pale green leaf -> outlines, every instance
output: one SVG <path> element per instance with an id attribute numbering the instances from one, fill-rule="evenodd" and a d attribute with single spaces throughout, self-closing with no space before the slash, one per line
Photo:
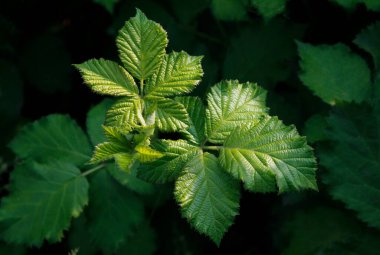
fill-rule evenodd
<path id="1" fill-rule="evenodd" d="M 364 60 L 357 55 L 353 54 L 348 47 L 342 44 L 330 45 L 322 45 L 316 46 L 298 42 L 298 49 L 301 60 L 300 63 L 301 69 L 300 78 L 303 83 L 325 102 L 331 104 L 341 101 L 352 102 L 361 102 L 366 99 L 369 93 L 371 85 L 370 75 L 370 71 Z"/>
<path id="2" fill-rule="evenodd" d="M 148 102 L 148 108 L 150 104 L 151 105 L 155 105 L 156 109 L 155 113 L 155 117 L 156 125 L 160 130 L 170 132 L 179 131 L 187 128 L 189 123 L 189 117 L 185 108 L 182 104 L 172 99 L 158 97 L 154 99 L 150 98 Z"/>
<path id="3" fill-rule="evenodd" d="M 379 113 L 364 106 L 360 107 L 350 107 L 342 109 L 337 109 L 328 119 L 330 129 L 327 136 L 332 140 L 332 149 L 324 149 L 319 152 L 321 164 L 328 169 L 323 177 L 323 181 L 328 185 L 330 194 L 334 199 L 339 200 L 345 203 L 346 207 L 356 211 L 360 219 L 366 222 L 371 226 L 380 228 L 380 143 L 379 122 L 373 121 Z"/>
<path id="4" fill-rule="evenodd" d="M 137 173 L 138 177 L 149 182 L 159 183 L 163 183 L 175 180 L 180 174 L 183 169 L 187 163 L 197 155 L 201 153 L 201 149 L 183 140 L 172 141 L 170 140 L 162 140 L 158 143 L 152 144 L 153 148 L 165 154 L 165 156 L 153 162 L 141 165 Z"/>
<path id="5" fill-rule="evenodd" d="M 193 227 L 200 232 L 208 236 L 218 245 L 227 229 L 232 225 L 234 218 L 238 213 L 239 206 L 240 190 L 239 183 L 224 172 L 215 156 L 206 152 L 205 154 L 199 154 L 195 157 L 186 165 L 183 173 L 176 182 L 175 189 L 175 195 L 176 199 L 180 205 L 182 213 L 188 220 Z"/>
<path id="6" fill-rule="evenodd" d="M 114 101 L 109 99 L 105 99 L 100 103 L 91 108 L 89 112 L 87 114 L 86 124 L 87 128 L 87 132 L 93 145 L 96 145 L 105 141 L 104 130 L 103 132 L 102 125 L 104 124 L 107 110 L 110 108 Z"/>
<path id="7" fill-rule="evenodd" d="M 379 48 L 380 42 L 380 22 L 376 22 L 360 32 L 356 37 L 354 41 L 354 43 L 364 50 L 370 53 L 371 54 L 377 71 L 380 71 L 380 46 Z"/>
<path id="8" fill-rule="evenodd" d="M 201 62 L 202 57 L 196 57 L 188 55 L 185 51 L 175 52 L 165 55 L 162 63 L 157 71 L 148 82 L 144 94 L 152 96 L 159 96 L 164 97 L 191 92 L 201 80 L 203 73 Z"/>
<path id="9" fill-rule="evenodd" d="M 138 156 L 137 159 L 142 163 L 147 163 L 158 159 L 163 157 L 164 155 L 164 154 L 151 148 L 148 146 L 141 145 L 137 145 L 135 148 L 135 152 L 136 151 Z"/>
<path id="10" fill-rule="evenodd" d="M 11 174 L 11 194 L 7 197 L 3 198 L 0 209 L 0 236 L 8 242 L 13 243 L 40 246 L 45 239 L 52 242 L 59 242 L 63 237 L 63 232 L 68 229 L 72 217 L 78 217 L 81 212 L 88 201 L 88 185 L 87 181 L 81 174 L 79 169 L 72 164 L 64 163 L 55 160 L 48 163 L 44 163 L 28 162 L 17 167 Z"/>
<path id="11" fill-rule="evenodd" d="M 49 159 L 66 161 L 78 165 L 84 163 L 90 159 L 91 151 L 89 142 L 86 136 L 77 123 L 68 116 L 64 115 L 53 114 L 43 118 L 25 126 L 13 140 L 10 144 L 10 146 L 17 155 L 22 158 L 31 158 L 41 160 Z"/>
<path id="12" fill-rule="evenodd" d="M 90 180 L 90 205 L 88 209 L 88 226 L 89 236 L 88 236 L 93 244 L 103 251 L 103 254 L 112 254 L 126 242 L 130 235 L 134 233 L 135 229 L 144 219 L 144 208 L 142 202 L 130 191 L 118 183 L 105 171 L 100 171 Z"/>
<path id="13" fill-rule="evenodd" d="M 265 0 L 251 0 L 252 5 L 257 8 L 259 12 L 264 18 L 264 19 L 268 20 L 281 13 L 285 11 L 286 4 L 287 0 L 269 0 L 271 1 Z"/>
<path id="14" fill-rule="evenodd" d="M 188 129 L 181 131 L 187 139 L 195 144 L 199 145 L 206 140 L 205 131 L 205 117 L 206 119 L 205 111 L 205 107 L 199 97 L 179 97 L 175 99 L 175 100 L 181 103 L 186 109 L 188 113 L 189 117 L 189 125 Z"/>
<path id="15" fill-rule="evenodd" d="M 313 154 L 312 148 L 306 144 L 306 139 L 300 136 L 294 126 L 287 126 L 275 117 L 271 117 L 267 116 L 255 125 L 250 125 L 243 127 L 236 128 L 226 140 L 220 152 L 220 161 L 224 168 L 235 177 L 241 179 L 244 183 L 246 188 L 252 191 L 259 192 L 267 192 L 276 191 L 276 182 L 280 192 L 305 189 L 312 189 L 317 190 L 316 177 L 316 160 Z"/>
<path id="16" fill-rule="evenodd" d="M 103 142 L 105 143 L 98 144 L 95 148 L 93 155 L 90 161 L 91 164 L 95 164 L 111 159 L 113 159 L 116 155 L 121 154 L 128 157 L 132 160 L 133 156 L 131 148 L 126 145 L 116 143 L 112 142 Z"/>
<path id="17" fill-rule="evenodd" d="M 137 115 L 136 115 L 138 104 L 140 104 L 141 103 L 139 98 L 133 97 L 126 97 L 117 101 L 107 112 L 106 116 L 105 125 L 110 126 L 118 127 L 120 128 L 124 128 L 129 126 L 133 126 L 137 124 Z"/>
<path id="18" fill-rule="evenodd" d="M 259 117 L 266 113 L 267 109 L 265 105 L 266 92 L 255 84 L 251 83 L 246 83 L 240 84 L 235 80 L 233 81 L 223 81 L 212 87 L 210 92 L 207 97 L 206 124 L 207 130 L 207 136 L 209 141 L 215 143 L 223 143 L 224 139 L 229 135 L 232 130 L 245 124 L 248 122 L 254 122 L 259 120 Z"/>
<path id="19" fill-rule="evenodd" d="M 211 0 L 211 9 L 214 15 L 217 19 L 228 21 L 234 21 L 243 20 L 247 18 L 248 2 L 248 0 Z"/>
<path id="20" fill-rule="evenodd" d="M 105 95 L 120 96 L 134 96 L 138 95 L 138 89 L 136 84 L 133 78 L 124 68 L 120 66 L 116 63 L 112 61 L 101 59 L 93 59 L 85 62 L 81 64 L 76 64 L 75 66 L 80 72 L 84 81 L 89 87 L 93 91 L 97 93 Z"/>
<path id="21" fill-rule="evenodd" d="M 120 57 L 126 69 L 133 75 L 140 80 L 144 80 L 150 77 L 159 67 L 165 55 L 165 49 L 168 43 L 166 31 L 157 23 L 148 19 L 141 11 L 137 9 L 136 16 L 127 21 L 122 29 L 120 30 L 116 40 L 120 55 Z"/>

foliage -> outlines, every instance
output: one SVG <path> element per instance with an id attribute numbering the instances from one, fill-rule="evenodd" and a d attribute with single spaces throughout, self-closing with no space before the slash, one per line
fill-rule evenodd
<path id="1" fill-rule="evenodd" d="M 147 19 L 141 11 L 137 10 L 136 16 L 128 21 L 120 31 L 117 41 L 120 57 L 126 69 L 106 60 L 90 60 L 82 64 L 76 65 L 89 87 L 97 93 L 124 97 L 119 100 L 130 104 L 118 103 L 112 106 L 106 118 L 104 128 L 107 141 L 96 146 L 91 163 L 97 163 L 114 158 L 120 169 L 131 173 L 136 167 L 138 175 L 145 180 L 158 182 L 175 181 L 175 195 L 183 214 L 198 231 L 207 235 L 218 244 L 238 213 L 239 201 L 239 191 L 238 182 L 230 177 L 227 173 L 246 182 L 249 190 L 263 192 L 276 191 L 275 178 L 280 192 L 291 190 L 308 189 L 317 189 L 315 178 L 316 165 L 314 157 L 304 138 L 300 137 L 294 127 L 287 127 L 277 119 L 266 116 L 265 91 L 253 83 L 240 84 L 236 81 L 223 81 L 212 87 L 207 99 L 206 110 L 199 99 L 190 97 L 180 97 L 174 100 L 169 97 L 190 92 L 199 83 L 203 73 L 200 62 L 203 57 L 193 57 L 184 52 L 174 52 L 164 55 L 164 48 L 167 43 L 166 35 L 161 26 Z M 165 132 L 183 131 L 185 140 L 157 140 L 156 129 Z M 127 121 L 107 121 L 107 117 L 117 115 L 114 113 L 128 115 L 122 119 Z M 219 158 L 204 151 L 216 149 L 221 151 Z M 256 141 L 241 148 L 242 141 Z M 138 80 L 139 89 L 129 72 Z M 211 144 L 223 144 L 217 146 Z"/>
<path id="2" fill-rule="evenodd" d="M 379 1 L 369 0 L 290 1 L 282 0 L 167 0 L 163 1 L 141 0 L 44 1 L 39 5 L 29 1 L 0 1 L 0 254 L 94 254 L 326 254 L 378 254 L 380 229 L 379 204 L 380 46 Z"/>

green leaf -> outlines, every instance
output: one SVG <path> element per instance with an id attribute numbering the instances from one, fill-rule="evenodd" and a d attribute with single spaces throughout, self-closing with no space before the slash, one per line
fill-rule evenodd
<path id="1" fill-rule="evenodd" d="M 137 112 L 138 106 L 141 102 L 142 101 L 138 98 L 130 97 L 126 97 L 117 101 L 107 112 L 106 116 L 105 125 L 110 126 L 118 127 L 120 128 L 124 128 L 128 126 L 132 126 L 137 125 Z"/>
<path id="2" fill-rule="evenodd" d="M 140 162 L 143 163 L 147 163 L 155 160 L 160 158 L 164 156 L 164 154 L 149 147 L 149 146 L 138 145 L 135 147 L 135 151 L 137 152 L 138 157 L 137 157 Z"/>
<path id="3" fill-rule="evenodd" d="M 282 81 L 286 80 L 293 75 L 296 56 L 297 56 L 296 46 L 294 42 L 297 38 L 301 38 L 305 29 L 304 26 L 282 19 L 273 19 L 268 22 L 257 21 L 250 23 L 248 27 L 241 27 L 236 35 L 231 38 L 230 45 L 227 50 L 223 66 L 223 79 L 237 79 L 241 81 L 253 81 L 266 88 L 272 88 Z M 274 2 L 272 0 L 266 2 Z"/>
<path id="4" fill-rule="evenodd" d="M 179 19 L 182 23 L 187 24 L 188 24 L 195 20 L 196 17 L 202 12 L 209 7 L 210 3 L 210 0 L 184 0 L 180 1 L 176 0 L 169 0 L 175 15 L 177 19 Z M 178 39 L 177 36 L 176 39 Z"/>
<path id="5" fill-rule="evenodd" d="M 380 48 L 377 46 L 380 45 L 380 22 L 376 22 L 360 32 L 356 37 L 354 41 L 354 43 L 364 50 L 370 53 L 372 56 L 377 72 L 379 72 L 380 70 Z"/>
<path id="6" fill-rule="evenodd" d="M 73 165 L 54 160 L 48 163 L 44 163 L 28 162 L 17 167 L 11 174 L 11 194 L 2 200 L 0 211 L 0 236 L 6 241 L 12 243 L 39 246 L 43 243 L 44 239 L 53 242 L 57 242 L 61 240 L 63 236 L 63 232 L 68 229 L 72 217 L 78 217 L 81 212 L 88 201 L 88 185 L 87 181 L 81 174 L 79 169 Z"/>
<path id="7" fill-rule="evenodd" d="M 286 126 L 279 120 L 275 117 L 271 117 L 267 116 L 258 123 L 254 125 L 250 125 L 236 128 L 226 140 L 220 152 L 220 161 L 225 170 L 237 178 L 241 179 L 244 183 L 246 188 L 255 192 L 267 192 L 276 191 L 276 182 L 280 192 L 305 189 L 312 189 L 317 190 L 317 186 L 315 177 L 316 165 L 316 160 L 313 154 L 312 148 L 306 144 L 306 139 L 300 136 L 294 126 Z"/>
<path id="8" fill-rule="evenodd" d="M 268 20 L 281 13 L 285 11 L 286 4 L 287 0 L 270 0 L 272 1 L 264 0 L 251 0 L 251 4 L 258 9 L 259 13 L 264 17 L 264 19 Z"/>
<path id="9" fill-rule="evenodd" d="M 87 128 L 87 132 L 91 141 L 93 145 L 96 145 L 105 141 L 104 130 L 103 132 L 102 125 L 104 124 L 107 110 L 110 108 L 113 103 L 113 100 L 108 99 L 104 99 L 103 101 L 91 108 L 87 115 L 86 124 Z"/>
<path id="10" fill-rule="evenodd" d="M 160 143 L 152 144 L 153 148 L 165 154 L 165 156 L 153 162 L 141 165 L 137 173 L 138 177 L 149 182 L 154 183 L 163 183 L 175 180 L 180 174 L 184 168 L 186 164 L 196 156 L 201 153 L 201 149 L 183 140 L 172 141 L 170 140 L 160 140 Z"/>
<path id="11" fill-rule="evenodd" d="M 312 45 L 298 42 L 298 47 L 299 53 L 301 60 L 300 65 L 302 70 L 299 76 L 302 82 L 326 103 L 333 104 L 340 101 L 353 102 L 362 102 L 368 95 L 371 85 L 370 72 L 364 60 L 358 56 L 352 53 L 348 47 L 342 44 L 312 46 Z"/>
<path id="12" fill-rule="evenodd" d="M 189 126 L 187 130 L 181 131 L 187 139 L 193 143 L 199 145 L 206 140 L 205 131 L 205 122 L 206 116 L 205 111 L 205 107 L 199 97 L 178 97 L 174 99 L 181 103 L 185 107 L 187 112 L 189 116 Z"/>
<path id="13" fill-rule="evenodd" d="M 99 4 L 103 6 L 108 12 L 112 14 L 113 13 L 115 4 L 118 4 L 116 3 L 120 1 L 118 0 L 93 0 L 94 2 Z"/>
<path id="14" fill-rule="evenodd" d="M 77 123 L 68 116 L 64 115 L 54 114 L 43 118 L 25 126 L 13 140 L 10 144 L 10 146 L 17 155 L 22 158 L 31 158 L 41 160 L 51 159 L 65 161 L 78 165 L 82 164 L 89 160 L 91 153 L 90 145 L 86 136 Z"/>
<path id="15" fill-rule="evenodd" d="M 371 226 L 380 228 L 380 195 L 380 144 L 379 127 L 377 122 L 367 120 L 375 120 L 378 113 L 363 106 L 361 107 L 350 107 L 336 110 L 327 120 L 331 129 L 328 135 L 332 142 L 332 150 L 324 149 L 319 152 L 322 165 L 328 169 L 322 180 L 329 186 L 329 191 L 332 197 L 345 203 L 347 207 L 356 211 L 360 219 L 366 222 Z"/>
<path id="16" fill-rule="evenodd" d="M 166 31 L 158 24 L 148 19 L 147 18 L 144 13 L 137 9 L 136 16 L 127 21 L 122 29 L 120 30 L 116 40 L 120 55 L 120 57 L 126 69 L 133 75 L 140 80 L 144 80 L 150 77 L 159 67 L 165 55 L 165 49 L 168 43 Z"/>
<path id="17" fill-rule="evenodd" d="M 131 169 L 133 170 L 129 173 L 127 172 L 122 170 L 115 165 L 107 167 L 107 169 L 109 173 L 113 177 L 121 184 L 131 190 L 136 192 L 140 194 L 152 194 L 156 191 L 155 187 L 151 184 L 142 180 L 136 176 L 137 172 L 137 168 Z"/>
<path id="18" fill-rule="evenodd" d="M 247 18 L 248 0 L 211 0 L 211 9 L 214 15 L 217 19 L 228 21 L 233 21 L 244 20 Z"/>
<path id="19" fill-rule="evenodd" d="M 118 183 L 105 171 L 100 171 L 91 179 L 90 194 L 90 205 L 88 209 L 88 228 L 90 241 L 102 250 L 104 254 L 112 254 L 127 241 L 129 235 L 133 234 L 137 226 L 143 222 L 144 218 L 144 208 L 142 202 L 130 191 Z"/>
<path id="20" fill-rule="evenodd" d="M 196 57 L 188 55 L 185 51 L 175 52 L 165 55 L 163 61 L 158 70 L 149 81 L 144 92 L 147 95 L 164 97 L 191 92 L 200 81 L 203 75 L 203 72 L 201 64 L 202 57 Z"/>
<path id="21" fill-rule="evenodd" d="M 206 153 L 204 154 L 198 154 L 186 165 L 183 173 L 176 182 L 175 189 L 175 195 L 176 199 L 180 205 L 182 213 L 188 220 L 192 226 L 200 232 L 209 236 L 218 246 L 226 230 L 232 225 L 234 218 L 238 213 L 240 193 L 239 183 L 227 175 L 222 169 L 218 162 L 217 158 L 213 154 Z"/>
<path id="22" fill-rule="evenodd" d="M 188 127 L 189 121 L 189 117 L 185 108 L 182 104 L 171 99 L 158 97 L 154 99 L 151 98 L 147 101 L 148 105 L 148 109 L 152 105 L 156 106 L 155 116 L 156 126 L 162 131 L 173 132 L 185 129 Z"/>
<path id="23" fill-rule="evenodd" d="M 105 95 L 120 96 L 134 96 L 138 95 L 138 88 L 133 78 L 124 68 L 120 66 L 115 62 L 103 59 L 92 59 L 80 64 L 73 65 L 80 71 L 84 81 L 89 87 L 93 91 L 97 93 Z"/>
<path id="24" fill-rule="evenodd" d="M 125 145 L 112 142 L 106 142 L 104 143 L 98 144 L 95 148 L 94 153 L 90 161 L 91 164 L 95 164 L 111 159 L 120 154 L 121 154 L 125 157 L 123 158 L 127 157 L 132 161 L 133 156 L 132 152 L 133 152 L 131 148 Z"/>
<path id="25" fill-rule="evenodd" d="M 235 80 L 233 81 L 222 81 L 211 88 L 211 92 L 208 94 L 207 99 L 208 106 L 206 112 L 207 119 L 206 117 L 207 136 L 209 141 L 215 143 L 223 143 L 224 139 L 229 135 L 232 130 L 245 124 L 248 122 L 258 121 L 260 116 L 261 116 L 267 112 L 265 105 L 266 92 L 255 84 L 251 83 L 246 83 L 240 84 Z"/>

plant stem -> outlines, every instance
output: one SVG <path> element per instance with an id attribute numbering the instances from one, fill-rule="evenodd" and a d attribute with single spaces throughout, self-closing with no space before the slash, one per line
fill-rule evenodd
<path id="1" fill-rule="evenodd" d="M 142 78 L 140 81 L 140 91 L 142 98 L 144 95 L 144 81 Z"/>
<path id="2" fill-rule="evenodd" d="M 219 150 L 223 147 L 221 146 L 203 146 L 203 149 L 208 150 Z"/>
<path id="3" fill-rule="evenodd" d="M 86 171 L 81 174 L 83 177 L 91 174 L 103 168 L 104 166 L 105 168 L 105 164 L 101 164 L 96 166 L 95 167 L 90 169 Z"/>

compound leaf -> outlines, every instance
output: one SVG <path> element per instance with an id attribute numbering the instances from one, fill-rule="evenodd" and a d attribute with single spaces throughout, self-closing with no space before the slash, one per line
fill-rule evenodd
<path id="1" fill-rule="evenodd" d="M 131 234 L 133 234 L 136 228 L 144 219 L 144 208 L 142 202 L 130 191 L 118 183 L 105 171 L 100 171 L 90 180 L 90 204 L 88 212 L 88 223 L 89 237 L 92 243 L 100 248 L 104 254 L 112 254 L 125 243 Z"/>
<path id="2" fill-rule="evenodd" d="M 266 192 L 275 191 L 275 183 L 277 183 L 280 192 L 305 189 L 312 189 L 317 190 L 317 186 L 315 177 L 316 165 L 316 161 L 311 148 L 307 145 L 305 137 L 300 137 L 294 126 L 286 126 L 279 120 L 275 117 L 271 117 L 267 116 L 256 124 L 240 128 L 236 128 L 226 140 L 220 152 L 220 162 L 226 170 L 235 177 L 240 179 L 244 182 L 247 189 L 257 192 Z"/>
<path id="3" fill-rule="evenodd" d="M 42 244 L 44 239 L 53 242 L 57 242 L 61 240 L 63 236 L 63 231 L 68 229 L 72 217 L 78 217 L 84 207 L 88 201 L 88 185 L 87 181 L 81 174 L 79 169 L 71 164 L 55 160 L 47 163 L 28 162 L 17 167 L 11 174 L 11 194 L 3 199 L 0 210 L 0 232 L 3 239 L 11 243 L 24 244 L 38 246 Z"/>
<path id="4" fill-rule="evenodd" d="M 186 109 L 189 116 L 189 125 L 188 129 L 182 131 L 182 132 L 186 138 L 195 144 L 199 145 L 206 140 L 205 133 L 205 107 L 199 97 L 177 97 L 175 100 L 181 103 Z"/>
<path id="5" fill-rule="evenodd" d="M 165 30 L 159 24 L 148 19 L 147 18 L 144 13 L 137 9 L 136 16 L 127 21 L 122 29 L 120 30 L 116 40 L 120 55 L 120 57 L 126 69 L 133 75 L 140 80 L 144 80 L 150 77 L 159 67 L 165 55 L 165 49 L 168 43 L 167 35 Z"/>
<path id="6" fill-rule="evenodd" d="M 183 140 L 172 141 L 170 140 L 160 140 L 158 143 L 152 144 L 153 148 L 165 154 L 165 156 L 153 162 L 141 165 L 138 171 L 138 177 L 149 182 L 159 183 L 163 183 L 175 180 L 180 174 L 187 163 L 193 158 L 197 155 L 201 153 L 200 148 L 190 144 Z"/>
<path id="7" fill-rule="evenodd" d="M 176 182 L 175 187 L 175 195 L 176 199 L 180 205 L 183 215 L 187 218 L 191 225 L 201 233 L 205 234 L 211 238 L 218 246 L 224 234 L 233 222 L 234 218 L 238 213 L 240 193 L 239 183 L 226 174 L 222 169 L 216 157 L 208 153 L 204 154 L 198 154 L 186 165 L 183 173 Z"/>
<path id="8" fill-rule="evenodd" d="M 255 84 L 251 83 L 246 83 L 240 84 L 236 81 L 222 81 L 211 88 L 211 92 L 208 94 L 207 99 L 208 106 L 206 110 L 206 117 L 207 136 L 209 141 L 215 143 L 223 143 L 223 140 L 229 135 L 232 130 L 249 122 L 259 121 L 259 117 L 266 113 L 267 109 L 265 105 L 266 92 Z"/>
<path id="9" fill-rule="evenodd" d="M 330 104 L 334 104 L 338 101 L 355 102 L 362 102 L 368 95 L 371 86 L 370 71 L 364 60 L 358 56 L 352 53 L 348 47 L 342 44 L 312 46 L 312 45 L 298 42 L 298 49 L 301 60 L 300 64 L 302 71 L 299 76 L 302 82 L 324 101 Z"/>
<path id="10" fill-rule="evenodd" d="M 138 89 L 136 84 L 133 78 L 124 68 L 120 66 L 116 63 L 112 61 L 101 59 L 93 59 L 85 62 L 81 64 L 76 64 L 75 66 L 81 73 L 85 83 L 89 86 L 91 90 L 97 93 L 105 95 L 120 96 L 133 96 L 138 95 Z"/>
<path id="11" fill-rule="evenodd" d="M 164 59 L 157 72 L 152 77 L 147 84 L 146 89 L 144 92 L 147 95 L 165 97 L 191 92 L 200 81 L 203 75 L 203 72 L 201 62 L 202 57 L 189 56 L 186 52 L 182 51 L 180 52 L 175 52 L 165 55 Z"/>
<path id="12" fill-rule="evenodd" d="M 78 165 L 82 164 L 89 160 L 89 155 L 91 155 L 91 151 L 89 142 L 86 136 L 77 123 L 68 116 L 64 115 L 54 114 L 43 118 L 25 126 L 13 140 L 10 144 L 10 146 L 17 155 L 22 158 L 32 158 L 38 160 L 44 160 L 49 159 L 65 161 Z"/>

